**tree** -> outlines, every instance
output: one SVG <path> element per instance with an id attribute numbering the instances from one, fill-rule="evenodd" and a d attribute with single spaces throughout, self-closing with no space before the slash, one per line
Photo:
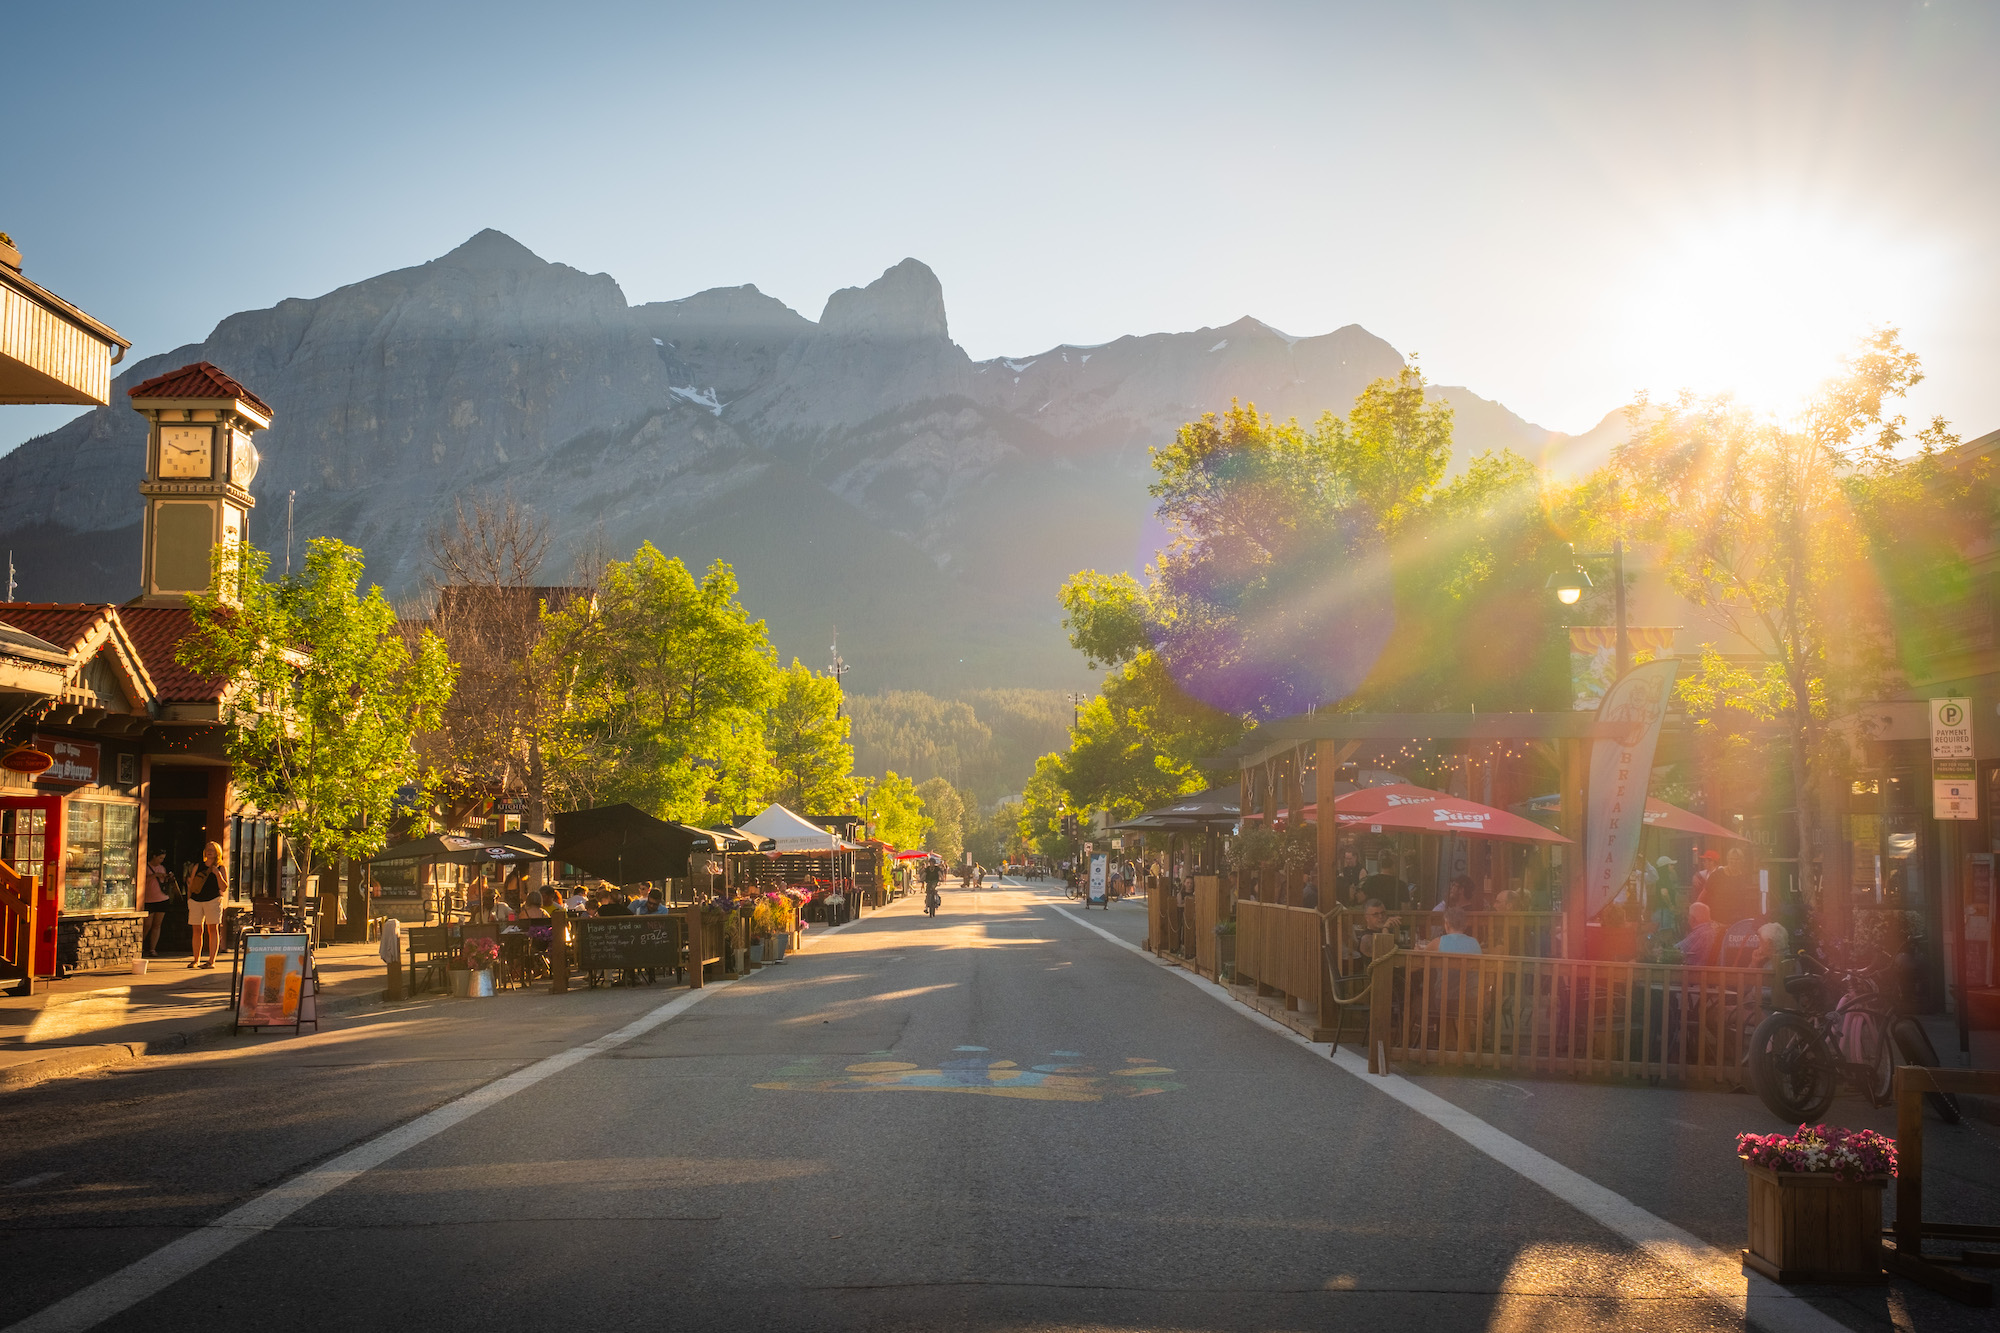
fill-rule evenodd
<path id="1" fill-rule="evenodd" d="M 1666 576 L 1675 590 L 1765 657 L 1760 665 L 1733 662 L 1710 647 L 1678 688 L 1699 724 L 1713 728 L 1733 717 L 1760 724 L 1779 740 L 1791 786 L 1802 865 L 1825 861 L 1818 796 L 1821 777 L 1836 767 L 1834 722 L 1891 687 L 1898 668 L 1926 649 L 1925 626 L 1964 583 L 1960 522 L 1989 533 L 1994 509 L 1981 472 L 1946 466 L 1940 451 L 1957 442 L 1941 419 L 1920 432 L 1914 457 L 1898 457 L 1905 421 L 1889 407 L 1921 379 L 1920 365 L 1891 328 L 1872 333 L 1794 422 L 1759 416 L 1726 398 L 1698 399 L 1688 393 L 1665 405 L 1642 398 L 1630 411 L 1635 433 L 1585 493 L 1600 529 L 1660 542 Z"/>
<path id="2" fill-rule="evenodd" d="M 814 673 L 795 657 L 790 668 L 779 673 L 764 728 L 776 779 L 772 794 L 796 811 L 836 812 L 846 810 L 860 794 L 859 784 L 852 778 L 853 750 L 848 741 L 849 720 L 840 713 L 842 695 L 837 679 Z"/>
<path id="3" fill-rule="evenodd" d="M 1085 810 L 1105 810 L 1125 818 L 1213 784 L 1212 776 L 1200 767 L 1201 760 L 1235 743 L 1243 733 L 1242 721 L 1194 700 L 1172 680 L 1160 655 L 1145 651 L 1105 677 L 1099 696 L 1081 710 L 1070 749 L 1063 759 L 1061 780 L 1073 806 Z"/>
<path id="4" fill-rule="evenodd" d="M 923 804 L 924 813 L 933 822 L 925 837 L 925 847 L 939 854 L 949 863 L 958 862 L 964 849 L 964 835 L 966 807 L 959 793 L 948 780 L 938 776 L 920 784 L 917 789 Z"/>
<path id="5" fill-rule="evenodd" d="M 872 783 L 867 790 L 867 799 L 875 817 L 877 837 L 900 849 L 914 850 L 923 845 L 933 822 L 924 812 L 922 799 L 916 786 L 907 779 L 890 770 L 881 780 Z"/>
<path id="6" fill-rule="evenodd" d="M 474 493 L 455 502 L 453 516 L 429 533 L 428 621 L 459 666 L 456 688 L 437 731 L 424 739 L 429 763 L 454 781 L 489 793 L 520 792 L 525 798 L 524 827 L 543 831 L 552 806 L 586 804 L 602 777 L 602 756 L 594 752 L 582 730 L 571 685 L 573 666 L 538 655 L 549 599 L 559 611 L 574 597 L 589 597 L 589 589 L 535 587 L 550 543 L 548 524 L 511 496 Z"/>
<path id="7" fill-rule="evenodd" d="M 274 817 L 301 877 L 319 858 L 369 856 L 383 848 L 397 790 L 420 776 L 415 736 L 438 725 L 456 674 L 441 639 L 427 631 L 418 635 L 413 652 L 398 629 L 396 615 L 378 586 L 360 594 L 362 552 L 330 538 L 309 541 L 300 573 L 270 582 L 268 555 L 249 546 L 215 548 L 210 592 L 188 597 L 194 630 L 177 647 L 176 660 L 189 669 L 227 682 L 223 714 L 235 784 L 247 801 Z"/>
<path id="8" fill-rule="evenodd" d="M 775 656 L 761 620 L 752 620 L 736 598 L 737 583 L 729 565 L 716 561 L 698 584 L 678 558 L 667 558 L 648 542 L 630 560 L 606 565 L 595 601 L 576 601 L 549 617 L 543 647 L 545 662 L 575 664 L 573 688 L 589 734 L 612 757 L 603 797 L 631 802 L 664 818 L 715 823 L 750 805 L 776 785 L 763 717 L 777 691 Z"/>
<path id="9" fill-rule="evenodd" d="M 1061 831 L 1061 818 L 1070 811 L 1062 753 L 1051 752 L 1037 760 L 1035 771 L 1025 786 L 1017 827 L 1021 840 L 1038 853 L 1052 859 L 1059 859 L 1074 850 L 1074 841 Z"/>

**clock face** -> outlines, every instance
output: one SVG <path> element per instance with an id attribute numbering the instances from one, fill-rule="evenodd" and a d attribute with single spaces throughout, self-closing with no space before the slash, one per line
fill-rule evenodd
<path id="1" fill-rule="evenodd" d="M 236 485 L 248 489 L 260 465 L 260 456 L 249 435 L 239 431 L 231 431 L 231 479 Z"/>
<path id="2" fill-rule="evenodd" d="M 163 426 L 161 430 L 159 475 L 163 478 L 209 478 L 212 474 L 213 427 Z"/>

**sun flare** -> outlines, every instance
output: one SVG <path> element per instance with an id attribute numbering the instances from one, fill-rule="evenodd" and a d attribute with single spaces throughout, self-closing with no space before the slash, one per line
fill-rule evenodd
<path id="1" fill-rule="evenodd" d="M 1904 326 L 1928 316 L 1937 284 L 1937 257 L 1921 245 L 1891 239 L 1823 218 L 1768 213 L 1689 229 L 1644 262 L 1629 289 L 1627 344 L 1644 386 L 1659 396 L 1688 388 L 1704 394 L 1727 391 L 1752 408 L 1782 414 L 1795 412 L 1862 335 L 1880 324 Z"/>

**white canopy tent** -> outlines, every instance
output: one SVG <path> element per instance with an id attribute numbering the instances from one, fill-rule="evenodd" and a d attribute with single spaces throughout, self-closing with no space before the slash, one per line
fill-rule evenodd
<path id="1" fill-rule="evenodd" d="M 848 845 L 832 832 L 811 823 L 780 804 L 775 803 L 740 827 L 744 832 L 772 839 L 779 853 L 796 852 L 830 852 L 850 849 Z"/>

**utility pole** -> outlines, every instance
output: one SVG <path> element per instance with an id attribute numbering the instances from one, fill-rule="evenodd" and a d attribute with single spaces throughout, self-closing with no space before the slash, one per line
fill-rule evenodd
<path id="1" fill-rule="evenodd" d="M 6 600 L 11 603 L 15 600 L 16 587 L 15 568 L 11 548 L 8 552 L 7 569 L 7 595 Z"/>
<path id="2" fill-rule="evenodd" d="M 826 670 L 835 681 L 840 687 L 844 677 L 852 668 L 840 657 L 837 644 L 837 624 L 833 632 L 833 643 L 830 648 L 832 660 Z M 844 703 L 844 686 L 842 686 L 842 692 L 836 708 L 836 721 L 842 716 L 841 708 Z"/>
<path id="3" fill-rule="evenodd" d="M 286 534 L 286 546 L 285 575 L 289 578 L 292 562 L 293 530 L 293 517 L 295 502 L 296 490 L 288 491 Z"/>
<path id="4" fill-rule="evenodd" d="M 1080 719 L 1080 705 L 1090 700 L 1091 696 L 1078 692 L 1071 691 L 1064 696 L 1065 700 L 1071 703 L 1073 711 L 1072 733 L 1076 732 Z"/>

